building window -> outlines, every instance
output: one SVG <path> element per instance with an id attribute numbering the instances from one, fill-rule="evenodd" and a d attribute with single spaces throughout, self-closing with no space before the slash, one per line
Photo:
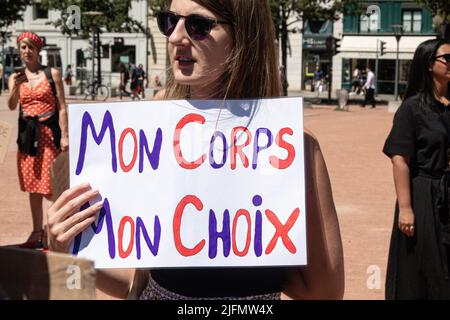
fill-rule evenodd
<path id="1" fill-rule="evenodd" d="M 48 10 L 43 8 L 42 5 L 43 4 L 37 3 L 33 5 L 33 18 L 34 20 L 39 19 L 48 19 Z"/>
<path id="2" fill-rule="evenodd" d="M 360 32 L 375 32 L 379 31 L 380 28 L 379 23 L 379 18 L 378 14 L 373 14 L 368 17 L 366 15 L 362 15 L 360 19 Z"/>
<path id="3" fill-rule="evenodd" d="M 422 12 L 419 10 L 407 10 L 403 11 L 403 28 L 404 32 L 414 32 L 418 33 L 421 32 L 422 18 Z"/>
<path id="4" fill-rule="evenodd" d="M 130 63 L 135 64 L 136 62 L 135 58 L 136 54 L 136 51 L 135 46 L 115 45 L 112 46 L 111 68 L 112 72 L 119 72 L 119 67 L 122 62 L 127 68 L 129 62 Z"/>

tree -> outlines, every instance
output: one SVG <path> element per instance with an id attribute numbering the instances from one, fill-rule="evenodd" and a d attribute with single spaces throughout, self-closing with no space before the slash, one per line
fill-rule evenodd
<path id="1" fill-rule="evenodd" d="M 11 26 L 14 22 L 23 20 L 23 13 L 25 9 L 31 2 L 31 0 L 0 0 L 0 8 L 1 6 L 0 15 L 0 32 L 6 32 L 8 27 Z"/>
<path id="2" fill-rule="evenodd" d="M 11 25 L 17 21 L 23 20 L 23 13 L 26 7 L 26 6 L 30 4 L 31 0 L 0 0 L 0 8 L 1 6 L 0 15 L 0 38 L 3 69 L 4 71 L 5 69 L 4 47 L 8 38 L 9 38 L 11 34 L 8 29 Z M 5 89 L 5 77 L 6 75 L 5 72 L 0 80 L 0 85 Z"/>
<path id="3" fill-rule="evenodd" d="M 437 30 L 444 34 L 445 38 L 450 39 L 450 2 L 447 0 L 415 0 L 420 4 L 424 5 L 430 9 L 434 17 L 434 22 Z"/>
<path id="4" fill-rule="evenodd" d="M 356 14 L 361 12 L 361 1 L 355 0 L 322 0 L 318 1 L 312 0 L 271 0 L 272 17 L 276 28 L 276 34 L 281 50 L 281 58 L 282 72 L 286 73 L 287 67 L 287 52 L 289 33 L 302 32 L 304 30 L 289 29 L 292 24 L 299 22 L 304 22 L 307 20 L 313 23 L 330 20 L 338 20 L 340 13 L 349 14 Z M 284 82 L 283 89 L 283 94 L 287 96 L 287 82 Z M 282 77 L 287 78 L 285 73 Z"/>
<path id="5" fill-rule="evenodd" d="M 105 0 L 101 1 L 83 0 L 42 0 L 41 4 L 45 9 L 59 10 L 62 17 L 50 23 L 60 29 L 63 34 L 76 35 L 86 39 L 90 39 L 90 35 L 94 36 L 92 43 L 97 52 L 97 79 L 101 82 L 100 46 L 101 48 L 100 34 L 105 31 L 110 32 L 147 32 L 142 24 L 128 15 L 131 8 L 133 0 Z M 79 27 L 73 28 L 68 22 L 73 12 L 68 12 L 68 8 L 73 5 L 79 7 L 81 16 Z M 90 15 L 89 13 L 102 13 L 99 15 Z"/>

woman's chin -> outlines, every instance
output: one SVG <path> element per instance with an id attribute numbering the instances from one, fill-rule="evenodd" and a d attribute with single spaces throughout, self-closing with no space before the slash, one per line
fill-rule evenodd
<path id="1" fill-rule="evenodd" d="M 174 79 L 177 84 L 183 85 L 187 85 L 194 86 L 200 83 L 200 84 L 202 83 L 202 79 L 201 78 L 194 75 L 187 76 L 185 75 L 175 75 L 175 77 Z"/>

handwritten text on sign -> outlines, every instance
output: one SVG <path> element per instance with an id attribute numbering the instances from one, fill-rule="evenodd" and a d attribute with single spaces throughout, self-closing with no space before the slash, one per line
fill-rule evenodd
<path id="1" fill-rule="evenodd" d="M 103 207 L 95 223 L 74 240 L 71 251 L 81 257 L 95 260 L 97 267 L 156 267 L 223 266 L 298 265 L 306 264 L 306 241 L 302 101 L 300 97 L 283 99 L 218 101 L 163 101 L 69 106 L 70 149 L 70 174 L 72 186 L 86 181 L 100 191 Z M 94 204 L 86 203 L 83 208 Z"/>

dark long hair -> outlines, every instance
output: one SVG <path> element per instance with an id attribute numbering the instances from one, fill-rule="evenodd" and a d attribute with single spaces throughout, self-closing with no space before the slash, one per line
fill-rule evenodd
<path id="1" fill-rule="evenodd" d="M 428 109 L 433 109 L 435 102 L 433 74 L 429 69 L 434 62 L 437 50 L 444 44 L 449 44 L 449 41 L 444 39 L 431 39 L 420 44 L 416 50 L 410 67 L 409 78 L 404 100 L 412 96 L 418 95 L 420 101 L 419 103 L 421 108 Z M 450 90 L 450 83 L 449 88 Z"/>

